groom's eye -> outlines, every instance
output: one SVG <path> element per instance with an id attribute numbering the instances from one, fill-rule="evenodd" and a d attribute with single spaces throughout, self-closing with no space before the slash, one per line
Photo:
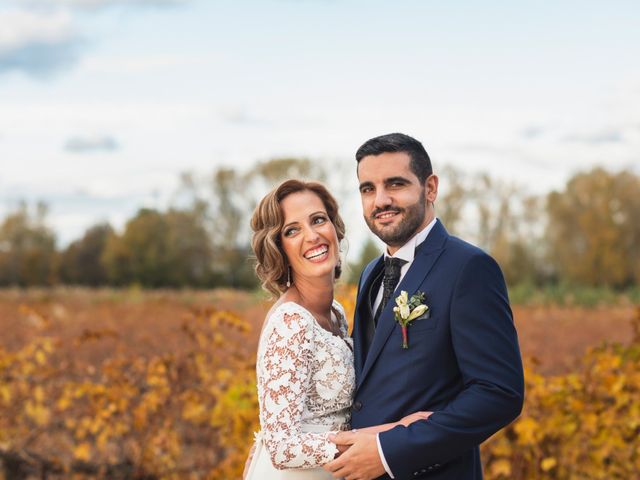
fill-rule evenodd
<path id="1" fill-rule="evenodd" d="M 398 188 L 402 187 L 406 185 L 406 182 L 405 182 L 401 180 L 394 180 L 387 185 L 392 188 Z"/>

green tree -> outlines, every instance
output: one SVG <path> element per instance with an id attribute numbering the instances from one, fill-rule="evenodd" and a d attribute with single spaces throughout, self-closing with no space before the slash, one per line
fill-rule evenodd
<path id="1" fill-rule="evenodd" d="M 0 285 L 30 286 L 35 285 L 49 285 L 55 283 L 55 270 L 56 260 L 55 237 L 51 229 L 46 225 L 47 207 L 44 203 L 38 203 L 32 212 L 26 203 L 21 203 L 17 209 L 9 214 L 0 225 Z"/>
<path id="2" fill-rule="evenodd" d="M 589 172 L 577 174 L 569 180 L 564 190 L 551 192 L 547 197 L 549 257 L 556 270 L 558 278 L 569 282 L 597 286 L 624 287 L 640 282 L 640 181 L 638 176 L 627 170 L 616 173 L 609 172 L 601 168 L 596 168 Z"/>
<path id="3" fill-rule="evenodd" d="M 463 172 L 455 167 L 447 166 L 442 170 L 441 181 L 442 192 L 436 203 L 436 213 L 450 232 L 474 243 L 492 254 L 500 265 L 509 284 L 542 282 L 546 275 L 541 260 L 544 254 L 543 243 L 543 219 L 544 208 L 540 197 L 529 195 L 522 186 L 506 182 L 482 172 L 478 173 Z"/>
<path id="4" fill-rule="evenodd" d="M 85 233 L 82 238 L 71 243 L 60 255 L 60 278 L 62 282 L 69 284 L 79 284 L 93 286 L 104 285 L 108 283 L 108 275 L 102 261 L 102 257 L 108 240 L 114 233 L 112 227 L 107 224 L 100 224 L 89 228 Z"/>
<path id="5" fill-rule="evenodd" d="M 461 224 L 465 207 L 473 195 L 473 192 L 466 178 L 461 171 L 451 166 L 445 166 L 438 174 L 441 181 L 440 185 L 442 189 L 436 202 L 437 215 L 446 227 L 450 233 L 457 234 L 461 229 Z"/>
<path id="6" fill-rule="evenodd" d="M 141 209 L 134 218 L 128 221 L 122 236 L 112 235 L 108 239 L 102 258 L 110 279 L 115 284 L 125 284 L 138 283 L 145 286 L 154 287 L 171 286 L 175 287 L 191 285 L 204 286 L 212 282 L 212 252 L 210 247 L 208 234 L 201 222 L 201 218 L 193 212 L 172 209 L 164 213 L 150 209 Z"/>

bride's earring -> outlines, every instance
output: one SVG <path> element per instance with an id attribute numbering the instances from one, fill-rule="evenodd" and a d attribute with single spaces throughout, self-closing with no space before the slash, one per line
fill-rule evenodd
<path id="1" fill-rule="evenodd" d="M 288 289 L 291 285 L 291 270 L 289 265 L 287 268 L 287 280 L 286 285 Z"/>

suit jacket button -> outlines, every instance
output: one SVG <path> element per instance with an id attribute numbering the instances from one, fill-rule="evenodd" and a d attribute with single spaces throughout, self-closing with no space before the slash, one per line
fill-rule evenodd
<path id="1" fill-rule="evenodd" d="M 355 401 L 353 405 L 353 409 L 357 411 L 360 411 L 362 407 L 362 402 L 358 401 Z"/>

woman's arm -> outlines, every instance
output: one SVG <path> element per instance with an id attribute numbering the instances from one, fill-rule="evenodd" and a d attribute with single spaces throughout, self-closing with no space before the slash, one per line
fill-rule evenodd
<path id="1" fill-rule="evenodd" d="M 282 313 L 282 318 L 274 319 L 276 323 L 265 339 L 265 345 L 259 360 L 261 366 L 258 370 L 258 389 L 260 397 L 260 416 L 264 446 L 268 453 L 275 468 L 281 469 L 318 467 L 327 463 L 335 457 L 338 448 L 326 438 L 333 432 L 319 433 L 303 432 L 302 422 L 307 386 L 310 380 L 310 364 L 314 354 L 312 326 L 307 318 L 296 311 Z"/>

